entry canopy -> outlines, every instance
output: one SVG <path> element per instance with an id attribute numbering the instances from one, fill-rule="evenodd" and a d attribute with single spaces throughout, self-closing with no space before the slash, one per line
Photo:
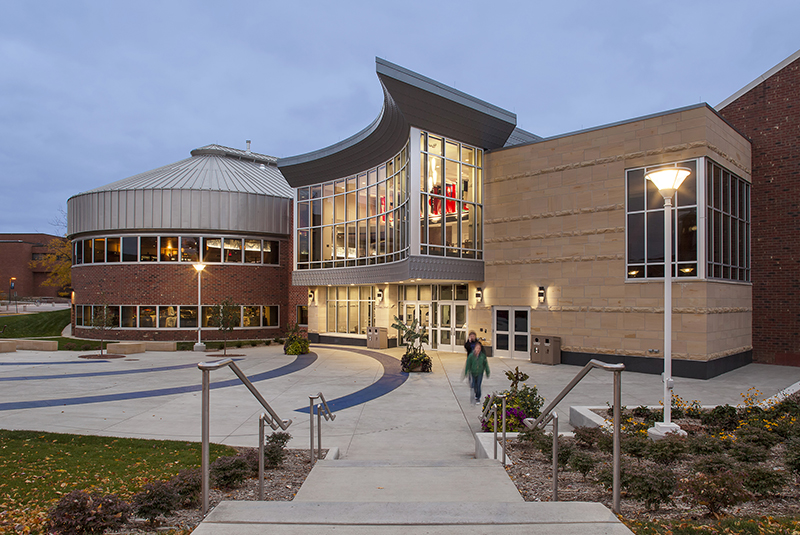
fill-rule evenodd
<path id="1" fill-rule="evenodd" d="M 291 186 L 296 187 L 320 183 L 358 173 L 394 157 L 408 140 L 410 127 L 415 127 L 485 149 L 503 148 L 516 126 L 515 114 L 377 57 L 376 71 L 384 92 L 384 103 L 380 114 L 368 127 L 351 137 L 329 147 L 297 156 L 278 159 L 278 167 Z"/>

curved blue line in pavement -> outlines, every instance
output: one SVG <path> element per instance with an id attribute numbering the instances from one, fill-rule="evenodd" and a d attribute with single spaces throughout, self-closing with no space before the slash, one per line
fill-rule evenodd
<path id="1" fill-rule="evenodd" d="M 390 356 L 378 352 L 348 348 L 348 351 L 365 355 L 378 361 L 384 367 L 384 373 L 378 381 L 360 390 L 342 397 L 327 401 L 328 406 L 331 411 L 343 410 L 373 400 L 389 393 L 401 386 L 408 378 L 408 373 L 402 372 L 399 360 Z M 296 410 L 296 412 L 309 413 L 309 406 Z"/>
<path id="2" fill-rule="evenodd" d="M 202 385 L 198 384 L 186 386 L 120 393 L 73 398 L 68 398 L 0 403 L 0 411 L 35 408 L 77 405 L 156 397 L 201 391 Z M 318 359 L 315 353 L 309 353 L 298 357 L 292 362 L 279 368 L 252 376 L 247 378 L 253 383 L 275 378 L 297 372 L 309 366 Z M 215 389 L 240 385 L 241 381 L 238 378 L 211 383 L 210 388 Z"/>
<path id="3" fill-rule="evenodd" d="M 66 374 L 41 375 L 36 376 L 0 377 L 0 382 L 9 381 L 40 380 L 78 378 L 134 374 L 165 371 L 190 368 L 197 367 L 196 363 L 191 364 L 187 364 L 157 367 L 152 367 L 129 370 L 118 370 L 98 372 L 90 372 Z M 242 360 L 233 358 L 234 361 Z M 111 362 L 109 361 L 99 361 L 102 362 Z"/>
<path id="4" fill-rule="evenodd" d="M 60 365 L 65 364 L 77 364 L 106 363 L 111 362 L 108 360 L 99 360 L 91 359 L 93 360 L 71 361 L 61 361 L 39 362 L 0 362 L 0 366 L 23 366 L 46 365 L 52 365 L 56 364 Z"/>

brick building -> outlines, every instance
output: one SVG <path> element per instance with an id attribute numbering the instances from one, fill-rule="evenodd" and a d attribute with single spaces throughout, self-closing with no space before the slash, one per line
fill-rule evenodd
<path id="1" fill-rule="evenodd" d="M 73 332 L 80 337 L 99 337 L 92 320 L 107 306 L 114 318 L 114 329 L 104 334 L 106 339 L 137 340 L 197 340 L 199 322 L 203 340 L 219 340 L 222 335 L 213 324 L 212 307 L 226 300 L 239 308 L 239 322 L 229 339 L 260 339 L 278 336 L 303 316 L 307 297 L 304 289 L 292 289 L 290 283 L 292 240 L 292 192 L 276 167 L 276 158 L 243 150 L 211 145 L 193 150 L 188 159 L 147 172 L 74 196 L 68 200 L 68 235 L 73 244 Z M 204 266 L 200 276 L 200 297 L 198 293 L 198 272 L 194 266 Z"/>
<path id="2" fill-rule="evenodd" d="M 0 234 L 0 295 L 7 300 L 10 286 L 10 278 L 15 277 L 14 289 L 10 290 L 12 299 L 16 296 L 18 299 L 47 297 L 54 298 L 59 296 L 59 291 L 64 289 L 42 285 L 50 273 L 43 267 L 31 267 L 30 263 L 39 259 L 49 252 L 49 245 L 52 240 L 64 239 L 50 234 L 36 233 L 25 233 L 23 234 Z"/>
<path id="3" fill-rule="evenodd" d="M 757 361 L 800 366 L 800 97 L 800 50 L 717 106 L 720 115 L 739 130 L 752 143 L 752 169 L 753 191 L 751 203 L 753 234 L 752 244 L 753 322 L 753 356 Z"/>
<path id="4" fill-rule="evenodd" d="M 323 150 L 278 161 L 278 167 L 297 193 L 293 284 L 309 287 L 309 336 L 313 341 L 365 345 L 367 326 L 390 327 L 395 316 L 410 324 L 415 319 L 430 332 L 428 348 L 459 352 L 470 329 L 485 339 L 494 356 L 527 359 L 549 339 L 560 338 L 563 362 L 582 364 L 593 358 L 625 363 L 628 370 L 659 373 L 664 369 L 664 269 L 673 272 L 673 374 L 707 379 L 751 361 L 752 288 L 749 280 L 751 143 L 709 106 L 701 104 L 544 139 L 519 129 L 512 113 L 379 58 L 375 68 L 386 99 L 378 119 L 361 133 Z M 669 266 L 665 260 L 664 200 L 645 174 L 664 166 L 680 166 L 690 174 L 677 193 L 672 218 L 675 253 Z"/>

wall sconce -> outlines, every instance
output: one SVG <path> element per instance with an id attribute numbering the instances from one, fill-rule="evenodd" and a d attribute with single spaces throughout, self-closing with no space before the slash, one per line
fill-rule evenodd
<path id="1" fill-rule="evenodd" d="M 309 300 L 312 304 L 314 301 L 315 295 L 313 290 L 309 290 Z"/>
<path id="2" fill-rule="evenodd" d="M 538 299 L 541 304 L 545 301 L 546 292 L 545 287 L 541 286 L 538 289 Z"/>
<path id="3" fill-rule="evenodd" d="M 378 288 L 376 294 L 377 300 L 380 302 L 384 301 L 383 300 L 384 293 L 382 289 Z"/>
<path id="4" fill-rule="evenodd" d="M 481 302 L 483 294 L 481 286 L 476 289 L 475 296 L 477 302 Z"/>

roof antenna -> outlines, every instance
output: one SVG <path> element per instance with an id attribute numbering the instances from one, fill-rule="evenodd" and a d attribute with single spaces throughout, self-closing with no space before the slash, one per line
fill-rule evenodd
<path id="1" fill-rule="evenodd" d="M 251 152 L 251 140 L 246 140 L 246 152 L 249 153 Z"/>

